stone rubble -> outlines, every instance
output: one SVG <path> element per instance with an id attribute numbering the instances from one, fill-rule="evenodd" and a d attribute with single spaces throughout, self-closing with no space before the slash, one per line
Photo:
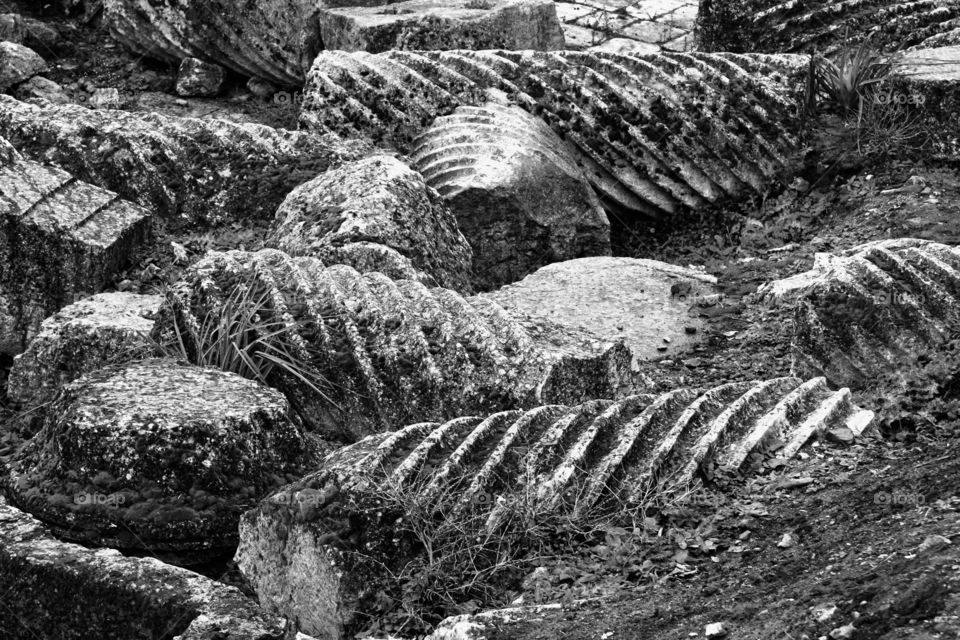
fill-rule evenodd
<path id="1" fill-rule="evenodd" d="M 194 58 L 186 58 L 180 63 L 175 89 L 178 95 L 186 97 L 215 97 L 222 91 L 226 77 L 225 69 L 219 65 Z"/>
<path id="2" fill-rule="evenodd" d="M 337 637 L 361 604 L 384 583 L 392 563 L 409 561 L 409 551 L 396 528 L 398 503 L 389 502 L 387 487 L 404 496 L 414 495 L 429 513 L 480 522 L 487 533 L 508 530 L 512 522 L 534 513 L 539 520 L 564 513 L 580 519 L 638 504 L 657 486 L 690 487 L 705 464 L 736 471 L 769 450 L 782 459 L 790 458 L 811 438 L 834 425 L 846 425 L 860 434 L 874 415 L 852 404 L 849 389 L 829 390 L 824 379 L 778 378 L 770 380 L 730 383 L 710 389 L 678 389 L 658 396 L 634 395 L 618 401 L 592 400 L 577 406 L 548 405 L 478 417 L 461 417 L 442 423 L 420 422 L 395 431 L 374 435 L 327 456 L 320 469 L 265 499 L 241 520 L 241 539 L 236 560 L 266 609 L 297 620 L 302 631 L 324 637 Z"/>
<path id="3" fill-rule="evenodd" d="M 0 92 L 5 92 L 15 85 L 25 81 L 38 74 L 47 70 L 47 65 L 41 56 L 34 51 L 22 45 L 5 41 L 0 43 Z"/>
<path id="4" fill-rule="evenodd" d="M 475 269 L 481 287 L 488 289 L 515 281 L 545 264 L 585 256 L 610 254 L 610 225 L 598 199 L 590 187 L 572 152 L 542 120 L 517 107 L 489 102 L 479 107 L 460 107 L 448 116 L 439 117 L 412 145 L 412 165 L 443 198 L 456 216 L 459 227 L 473 247 Z"/>

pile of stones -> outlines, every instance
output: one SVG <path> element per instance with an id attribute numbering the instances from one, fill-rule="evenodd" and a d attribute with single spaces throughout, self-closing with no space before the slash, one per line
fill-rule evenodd
<path id="1" fill-rule="evenodd" d="M 136 53 L 180 65 L 179 93 L 215 96 L 230 73 L 276 88 L 304 87 L 299 129 L 63 104 L 34 95 L 30 103 L 0 94 L 0 348 L 14 359 L 7 397 L 34 417 L 19 427 L 26 442 L 5 459 L 0 517 L 0 591 L 18 594 L 0 614 L 4 630 L 30 606 L 45 635 L 70 638 L 77 626 L 119 639 L 138 623 L 160 638 L 342 638 L 392 571 L 422 552 L 396 526 L 406 514 L 385 500 L 384 486 L 415 496 L 439 518 L 476 517 L 494 534 L 520 510 L 574 518 L 640 508 L 651 492 L 703 483 L 707 467 L 750 474 L 769 456 L 782 462 L 828 431 L 860 436 L 874 418 L 850 394 L 913 351 L 945 349 L 960 313 L 960 255 L 955 248 L 921 240 L 884 241 L 818 257 L 812 271 L 764 286 L 755 303 L 787 306 L 796 313 L 792 376 L 659 391 L 637 364 L 667 351 L 681 353 L 702 338 L 696 306 L 718 297 L 716 280 L 701 271 L 647 260 L 611 257 L 611 216 L 665 219 L 756 196 L 792 178 L 802 152 L 798 122 L 810 49 L 838 46 L 837 30 L 903 16 L 925 28 L 884 32 L 891 47 L 955 43 L 958 17 L 953 3 L 867 0 L 797 4 L 750 0 L 725 8 L 703 0 L 702 33 L 763 34 L 746 53 L 570 45 L 571 24 L 546 0 L 409 0 L 384 7 L 285 0 L 159 4 L 141 0 L 104 0 L 105 20 L 115 38 Z M 160 295 L 110 291 L 114 278 L 164 232 L 263 223 L 267 248 L 207 252 Z M 18 92 L 44 74 L 46 61 L 28 47 L 21 17 L 0 20 L 0 90 Z M 239 316 L 253 320 L 237 333 L 267 363 L 277 341 L 298 366 L 250 368 L 248 351 L 231 367 L 209 367 L 211 348 L 229 344 Z M 177 567 L 215 562 L 232 552 L 259 601 Z M 957 79 L 942 69 L 902 77 L 912 88 L 957 97 Z M 136 622 L 115 614 L 130 596 L 145 604 Z M 92 620 L 90 602 L 111 600 Z"/>

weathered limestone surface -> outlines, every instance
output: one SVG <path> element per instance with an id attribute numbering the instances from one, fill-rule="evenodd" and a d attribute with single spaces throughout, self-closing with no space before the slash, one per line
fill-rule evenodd
<path id="1" fill-rule="evenodd" d="M 333 50 L 380 52 L 394 49 L 427 50 L 468 49 L 555 50 L 564 48 L 564 38 L 553 0 L 407 0 L 382 7 L 339 7 L 322 9 L 319 14 L 320 31 L 324 49 Z"/>
<path id="2" fill-rule="evenodd" d="M 4 594 L 4 606 L 0 608 L 0 626 L 7 640 L 36 640 L 41 637 L 74 640 L 95 637 L 104 640 L 128 640 L 132 638 L 175 637 L 179 640 L 208 640 L 215 637 L 221 640 L 294 640 L 294 631 L 286 632 L 283 619 L 265 613 L 237 589 L 152 558 L 127 557 L 112 549 L 93 550 L 74 544 L 59 541 L 37 519 L 10 505 L 0 496 L 0 590 Z M 297 640 L 311 640 L 304 635 Z"/>
<path id="3" fill-rule="evenodd" d="M 168 117 L 159 114 L 93 110 L 75 105 L 37 107 L 0 95 L 0 133 L 30 159 L 56 164 L 83 180 L 111 190 L 163 216 L 189 222 L 214 223 L 244 219 L 270 219 L 285 196 L 296 186 L 339 163 L 364 156 L 368 147 L 357 141 L 343 141 L 339 138 L 223 120 Z"/>
<path id="4" fill-rule="evenodd" d="M 698 0 L 558 0 L 557 11 L 562 22 L 568 49 L 604 50 L 625 53 L 658 53 L 662 51 L 691 51 L 695 50 L 693 33 L 698 9 Z"/>
<path id="5" fill-rule="evenodd" d="M 196 342 L 191 333 L 208 311 L 223 308 L 237 284 L 265 292 L 274 302 L 273 317 L 302 338 L 302 348 L 315 373 L 331 383 L 324 398 L 294 379 L 270 380 L 270 384 L 282 390 L 309 424 L 329 438 L 351 441 L 369 433 L 388 430 L 417 419 L 442 420 L 466 414 L 551 402 L 579 402 L 591 397 L 610 397 L 631 384 L 629 349 L 583 332 L 568 344 L 557 345 L 530 335 L 497 304 L 481 298 L 465 299 L 449 289 L 427 287 L 414 280 L 393 280 L 378 272 L 362 273 L 344 265 L 326 266 L 311 256 L 294 258 L 273 249 L 254 253 L 235 251 L 212 254 L 192 267 L 172 290 L 177 317 L 160 317 L 156 335 L 161 342 L 169 339 L 174 318 L 190 343 Z"/>
<path id="6" fill-rule="evenodd" d="M 955 334 L 960 323 L 960 252 L 957 248 L 924 240 L 898 239 L 868 243 L 838 254 L 817 253 L 813 269 L 788 279 L 770 283 L 757 292 L 772 304 L 791 304 L 796 306 L 793 366 L 796 373 L 802 375 L 825 375 L 833 383 L 861 387 L 876 383 L 892 372 L 904 372 L 919 352 L 939 349 Z"/>
<path id="7" fill-rule="evenodd" d="M 151 352 L 152 346 L 149 337 L 163 300 L 160 295 L 143 295 L 120 292 L 111 292 L 92 296 L 68 306 L 43 321 L 39 332 L 24 352 L 15 357 L 8 379 L 8 397 L 15 403 L 25 406 L 38 405 L 51 400 L 60 387 L 84 374 L 121 361 L 141 359 Z"/>
<path id="8" fill-rule="evenodd" d="M 79 180 L 65 171 L 23 159 L 4 141 L 5 153 L 0 154 L 0 303 L 0 350 L 12 354 L 21 352 L 44 319 L 79 296 L 99 291 L 148 238 L 150 214 L 147 210 L 121 199 L 118 195 Z"/>
<path id="9" fill-rule="evenodd" d="M 502 306 L 532 332 L 557 333 L 556 340 L 562 341 L 564 331 L 589 330 L 608 340 L 623 340 L 636 358 L 643 359 L 664 355 L 663 347 L 670 353 L 682 352 L 701 340 L 702 320 L 689 312 L 691 308 L 718 295 L 715 278 L 697 271 L 652 260 L 612 257 L 596 257 L 566 261 L 544 267 L 515 284 L 482 295 Z"/>
<path id="10" fill-rule="evenodd" d="M 303 83 L 304 72 L 320 48 L 316 11 L 317 3 L 312 0 L 209 0 L 201 2 L 156 3 L 149 0 L 104 0 L 105 20 L 115 38 L 134 53 L 177 64 L 184 58 L 195 57 L 219 64 L 246 76 L 265 78 L 282 86 L 297 86 Z"/>
<path id="11" fill-rule="evenodd" d="M 458 229 L 456 220 L 435 191 L 426 185 L 422 176 L 396 158 L 388 155 L 376 155 L 333 169 L 302 185 L 289 194 L 278 210 L 273 232 L 268 243 L 293 256 L 313 256 L 328 264 L 346 264 L 360 271 L 380 271 L 393 278 L 422 279 L 427 283 L 463 291 L 470 290 L 472 255 L 471 247 Z"/>
<path id="12" fill-rule="evenodd" d="M 911 117 L 931 136 L 932 152 L 947 158 L 960 158 L 960 38 L 954 46 L 939 46 L 935 48 L 922 48 L 905 52 L 898 60 L 890 90 L 890 95 L 908 101 Z"/>
<path id="13" fill-rule="evenodd" d="M 47 66 L 42 57 L 32 50 L 19 44 L 4 41 L 0 43 L 0 92 L 4 92 L 14 85 L 24 81 L 46 70 Z"/>
<path id="14" fill-rule="evenodd" d="M 960 34 L 960 6 L 953 0 L 775 0 L 701 0 L 698 28 L 701 46 L 710 51 L 744 51 L 810 53 L 816 51 L 829 54 L 837 51 L 847 44 L 855 44 L 869 37 L 870 45 L 893 51 L 915 46 L 939 46 Z"/>
<path id="15" fill-rule="evenodd" d="M 236 544 L 238 517 L 272 489 L 302 475 L 320 456 L 314 444 L 306 437 L 282 394 L 234 374 L 158 358 L 104 368 L 68 384 L 47 411 L 42 430 L 13 458 L 5 484 L 8 498 L 48 524 L 63 539 L 126 549 L 182 552 L 202 558 Z"/>
<path id="16" fill-rule="evenodd" d="M 481 524 L 480 532 L 500 533 L 534 515 L 539 521 L 565 514 L 586 519 L 597 513 L 620 512 L 627 505 L 640 503 L 657 483 L 688 487 L 703 466 L 737 469 L 772 452 L 788 458 L 822 429 L 845 426 L 858 435 L 872 419 L 872 413 L 853 406 L 848 389 L 830 391 L 824 379 L 779 378 L 774 380 L 733 383 L 707 390 L 679 389 L 659 396 L 637 395 L 617 401 L 595 400 L 576 406 L 546 405 L 526 411 L 507 411 L 483 417 L 463 417 L 443 423 L 417 423 L 391 433 L 374 435 L 329 455 L 320 469 L 264 500 L 257 508 L 243 516 L 237 561 L 265 607 L 297 621 L 302 631 L 335 638 L 354 613 L 389 578 L 387 569 L 398 567 L 418 553 L 416 544 L 402 532 L 402 503 L 387 494 L 417 495 L 416 503 L 439 518 L 460 518 Z"/>
<path id="17" fill-rule="evenodd" d="M 442 196 L 456 216 L 459 227 L 473 247 L 475 268 L 481 284 L 488 289 L 515 281 L 539 267 L 549 263 L 584 256 L 610 254 L 610 225 L 598 199 L 590 187 L 572 152 L 542 120 L 517 107 L 490 102 L 480 107 L 460 107 L 448 116 L 439 117 L 413 144 L 412 164 Z"/>
<path id="18" fill-rule="evenodd" d="M 560 616 L 569 615 L 578 608 L 576 603 L 554 604 L 514 607 L 480 612 L 475 614 L 453 616 L 442 621 L 425 640 L 489 640 L 501 634 L 510 633 L 512 638 L 519 627 L 536 628 L 542 626 L 547 620 L 554 621 Z"/>
<path id="19" fill-rule="evenodd" d="M 774 178 L 791 172 L 798 144 L 796 111 L 806 57 L 693 53 L 633 56 L 599 52 L 395 51 L 377 54 L 324 51 L 317 58 L 310 74 L 300 118 L 303 127 L 353 136 L 366 135 L 409 153 L 413 140 L 438 117 L 448 115 L 460 106 L 476 106 L 486 101 L 490 88 L 500 91 L 520 107 L 542 118 L 576 148 L 577 160 L 609 209 L 660 216 L 764 191 Z"/>

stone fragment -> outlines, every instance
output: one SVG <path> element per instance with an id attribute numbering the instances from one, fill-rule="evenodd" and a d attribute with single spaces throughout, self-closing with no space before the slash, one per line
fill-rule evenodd
<path id="1" fill-rule="evenodd" d="M 589 330 L 607 340 L 623 340 L 637 359 L 648 359 L 664 355 L 664 340 L 669 340 L 666 353 L 681 353 L 703 339 L 704 321 L 690 310 L 696 309 L 698 302 L 717 294 L 716 279 L 702 272 L 652 260 L 606 257 L 595 257 L 560 262 L 542 268 L 517 283 L 482 295 L 500 305 L 534 332 L 556 333 L 554 340 L 563 341 L 563 332 L 571 330 Z M 697 329 L 691 334 L 687 328 Z"/>
<path id="2" fill-rule="evenodd" d="M 265 100 L 270 98 L 277 93 L 277 87 L 267 80 L 255 77 L 250 79 L 246 85 L 249 91 L 255 96 Z"/>
<path id="3" fill-rule="evenodd" d="M 222 91 L 226 76 L 224 68 L 217 64 L 209 63 L 199 59 L 190 57 L 183 60 L 180 65 L 175 88 L 178 95 L 189 97 L 215 97 Z"/>
<path id="4" fill-rule="evenodd" d="M 135 53 L 155 59 L 178 64 L 183 58 L 194 57 L 222 65 L 246 77 L 261 77 L 282 86 L 298 86 L 303 83 L 305 70 L 320 49 L 319 28 L 316 19 L 317 3 L 311 0 L 214 0 L 196 3 L 158 4 L 149 0 L 104 0 L 104 19 L 115 39 Z"/>
<path id="5" fill-rule="evenodd" d="M 811 271 L 762 286 L 757 292 L 768 304 L 794 306 L 793 370 L 802 375 L 824 375 L 833 383 L 859 388 L 876 384 L 893 371 L 902 376 L 916 366 L 916 354 L 944 349 L 960 324 L 960 249 L 939 243 L 908 238 L 870 242 L 836 254 L 818 253 Z"/>
<path id="6" fill-rule="evenodd" d="M 9 375 L 7 393 L 10 400 L 23 406 L 39 405 L 50 401 L 62 386 L 82 375 L 121 361 L 141 359 L 153 351 L 149 336 L 163 300 L 163 296 L 112 292 L 95 295 L 68 306 L 43 321 L 38 334 L 30 343 L 26 351 L 16 356 Z"/>
<path id="7" fill-rule="evenodd" d="M 4 594 L 4 606 L 0 608 L 0 625 L 6 640 L 36 640 L 40 638 L 76 638 L 79 630 L 90 638 L 170 637 L 175 633 L 178 640 L 244 640 L 255 637 L 259 640 L 291 640 L 284 619 L 266 614 L 236 588 L 150 557 L 130 557 L 111 549 L 92 549 L 58 540 L 40 521 L 9 504 L 0 496 L 0 589 Z M 302 634 L 296 640 L 313 640 Z"/>
<path id="8" fill-rule="evenodd" d="M 94 90 L 89 99 L 90 106 L 95 109 L 110 109 L 115 110 L 120 109 L 123 105 L 123 101 L 119 89 L 112 87 L 102 87 Z"/>
<path id="9" fill-rule="evenodd" d="M 449 289 L 429 288 L 414 280 L 393 280 L 376 271 L 362 274 L 344 264 L 327 266 L 313 257 L 292 257 L 276 251 L 211 253 L 187 271 L 171 292 L 175 314 L 162 315 L 154 336 L 162 343 L 175 339 L 174 321 L 190 349 L 196 349 L 204 319 L 240 304 L 231 301 L 239 285 L 272 302 L 260 315 L 287 329 L 292 348 L 302 352 L 314 377 L 327 381 L 321 393 L 305 387 L 301 380 L 281 377 L 267 381 L 284 392 L 306 422 L 329 438 L 349 441 L 415 420 L 445 420 L 456 416 L 551 402 L 579 402 L 592 397 L 613 396 L 631 387 L 630 351 L 621 344 L 603 341 L 589 333 L 560 346 L 532 336 L 497 304 L 482 298 L 464 298 Z"/>
<path id="10" fill-rule="evenodd" d="M 0 95 L 0 133 L 28 158 L 57 164 L 81 179 L 111 190 L 175 222 L 213 224 L 248 219 L 268 220 L 290 190 L 340 162 L 365 156 L 368 148 L 364 143 L 253 124 L 214 119 L 176 118 L 153 113 L 103 112 L 72 105 L 36 107 Z"/>
<path id="11" fill-rule="evenodd" d="M 413 144 L 411 155 L 413 167 L 423 175 L 428 184 L 439 192 L 456 216 L 460 228 L 473 249 L 477 281 L 485 288 L 493 288 L 517 280 L 544 264 L 590 255 L 610 255 L 609 221 L 572 152 L 542 120 L 517 107 L 490 103 L 478 107 L 460 107 L 448 116 L 439 117 Z"/>
<path id="12" fill-rule="evenodd" d="M 148 237 L 150 216 L 147 210 L 123 200 L 116 194 L 83 182 L 62 170 L 21 159 L 11 150 L 0 159 L 0 263 L 0 351 L 10 354 L 20 353 L 39 328 L 42 320 L 82 295 L 100 291 Z"/>
<path id="13" fill-rule="evenodd" d="M 470 289 L 472 253 L 467 241 L 457 228 L 457 222 L 435 191 L 426 185 L 421 175 L 392 156 L 376 155 L 328 171 L 292 191 L 278 209 L 273 231 L 268 243 L 293 256 L 313 256 L 328 264 L 346 264 L 360 271 L 380 271 L 393 278 L 418 278 L 417 273 L 422 271 L 425 283 L 465 291 Z"/>
<path id="14" fill-rule="evenodd" d="M 486 640 L 499 634 L 509 633 L 515 629 L 532 628 L 542 628 L 547 621 L 555 621 L 559 615 L 568 615 L 568 610 L 577 608 L 569 605 L 548 604 L 523 607 L 514 607 L 471 614 L 452 616 L 442 621 L 425 640 Z"/>
<path id="15" fill-rule="evenodd" d="M 504 93 L 520 107 L 542 119 L 574 147 L 577 160 L 609 211 L 660 217 L 765 192 L 773 182 L 794 172 L 799 148 L 797 109 L 808 61 L 805 56 L 674 53 L 650 56 L 627 56 L 603 52 L 461 51 L 394 51 L 379 53 L 323 51 L 310 71 L 301 112 L 301 124 L 308 129 L 337 132 L 347 136 L 367 136 L 409 154 L 415 140 L 437 117 L 448 115 L 460 106 L 477 106 L 487 101 L 491 89 Z"/>
<path id="16" fill-rule="evenodd" d="M 900 117 L 910 117 L 913 125 L 921 128 L 928 137 L 927 146 L 931 155 L 950 159 L 960 156 L 960 35 L 953 46 L 916 49 L 904 52 L 896 58 L 895 72 L 883 98 L 893 102 L 897 108 L 904 109 Z"/>
<path id="17" fill-rule="evenodd" d="M 927 552 L 937 552 L 953 544 L 952 543 L 951 539 L 942 535 L 930 535 L 925 538 L 919 547 L 919 551 L 922 553 Z"/>
<path id="18" fill-rule="evenodd" d="M 438 422 L 419 422 L 393 432 L 374 435 L 330 455 L 316 471 L 267 498 L 242 518 L 237 562 L 266 609 L 298 621 L 301 631 L 334 638 L 390 579 L 390 571 L 415 558 L 417 547 L 405 527 L 409 504 L 442 520 L 464 522 L 469 534 L 509 543 L 530 536 L 527 522 L 533 517 L 540 527 L 554 519 L 586 523 L 597 517 L 608 523 L 662 487 L 688 490 L 701 470 L 715 466 L 737 470 L 762 453 L 769 441 L 782 440 L 792 456 L 811 436 L 835 424 L 859 421 L 869 413 L 849 403 L 849 390 L 830 391 L 821 379 L 778 378 L 773 380 L 731 383 L 710 389 L 679 389 L 660 395 L 633 395 L 618 401 L 592 400 L 576 406 L 549 405 Z"/>
<path id="19" fill-rule="evenodd" d="M 710 638 L 721 638 L 726 636 L 728 632 L 722 622 L 717 622 L 713 623 L 710 623 L 705 626 L 704 633 L 705 637 Z"/>
<path id="20" fill-rule="evenodd" d="M 158 358 L 104 368 L 69 383 L 48 410 L 42 430 L 11 460 L 9 477 L 4 482 L 7 494 L 16 504 L 46 522 L 62 539 L 125 549 L 178 553 L 180 562 L 204 559 L 230 548 L 237 540 L 237 518 L 269 491 L 299 475 L 319 458 L 316 445 L 306 437 L 282 394 L 234 374 Z"/>
<path id="21" fill-rule="evenodd" d="M 0 42 L 8 42 L 16 44 L 22 44 L 26 33 L 26 28 L 24 18 L 19 14 L 11 13 L 0 14 Z"/>
<path id="22" fill-rule="evenodd" d="M 424 50 L 473 49 L 555 50 L 564 48 L 564 37 L 553 1 L 541 0 L 407 0 L 382 7 L 336 7 L 322 9 L 319 14 L 320 33 L 324 48 L 331 50 L 381 52 L 393 49 Z"/>
<path id="23" fill-rule="evenodd" d="M 5 92 L 13 86 L 47 70 L 47 66 L 42 57 L 32 50 L 24 46 L 10 42 L 0 42 L 0 92 Z"/>
<path id="24" fill-rule="evenodd" d="M 14 96 L 19 100 L 39 104 L 46 102 L 57 104 L 64 104 L 72 101 L 70 97 L 64 89 L 57 83 L 41 76 L 35 76 L 18 85 L 13 92 Z"/>

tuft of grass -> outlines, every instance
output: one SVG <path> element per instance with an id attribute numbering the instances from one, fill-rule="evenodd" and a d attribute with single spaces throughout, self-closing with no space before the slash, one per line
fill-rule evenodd
<path id="1" fill-rule="evenodd" d="M 814 53 L 811 63 L 810 72 L 812 76 L 813 94 L 817 104 L 825 104 L 838 110 L 841 115 L 848 116 L 857 112 L 872 98 L 877 87 L 891 78 L 894 66 L 894 59 L 871 47 L 867 40 L 858 45 L 844 47 L 834 60 Z"/>

